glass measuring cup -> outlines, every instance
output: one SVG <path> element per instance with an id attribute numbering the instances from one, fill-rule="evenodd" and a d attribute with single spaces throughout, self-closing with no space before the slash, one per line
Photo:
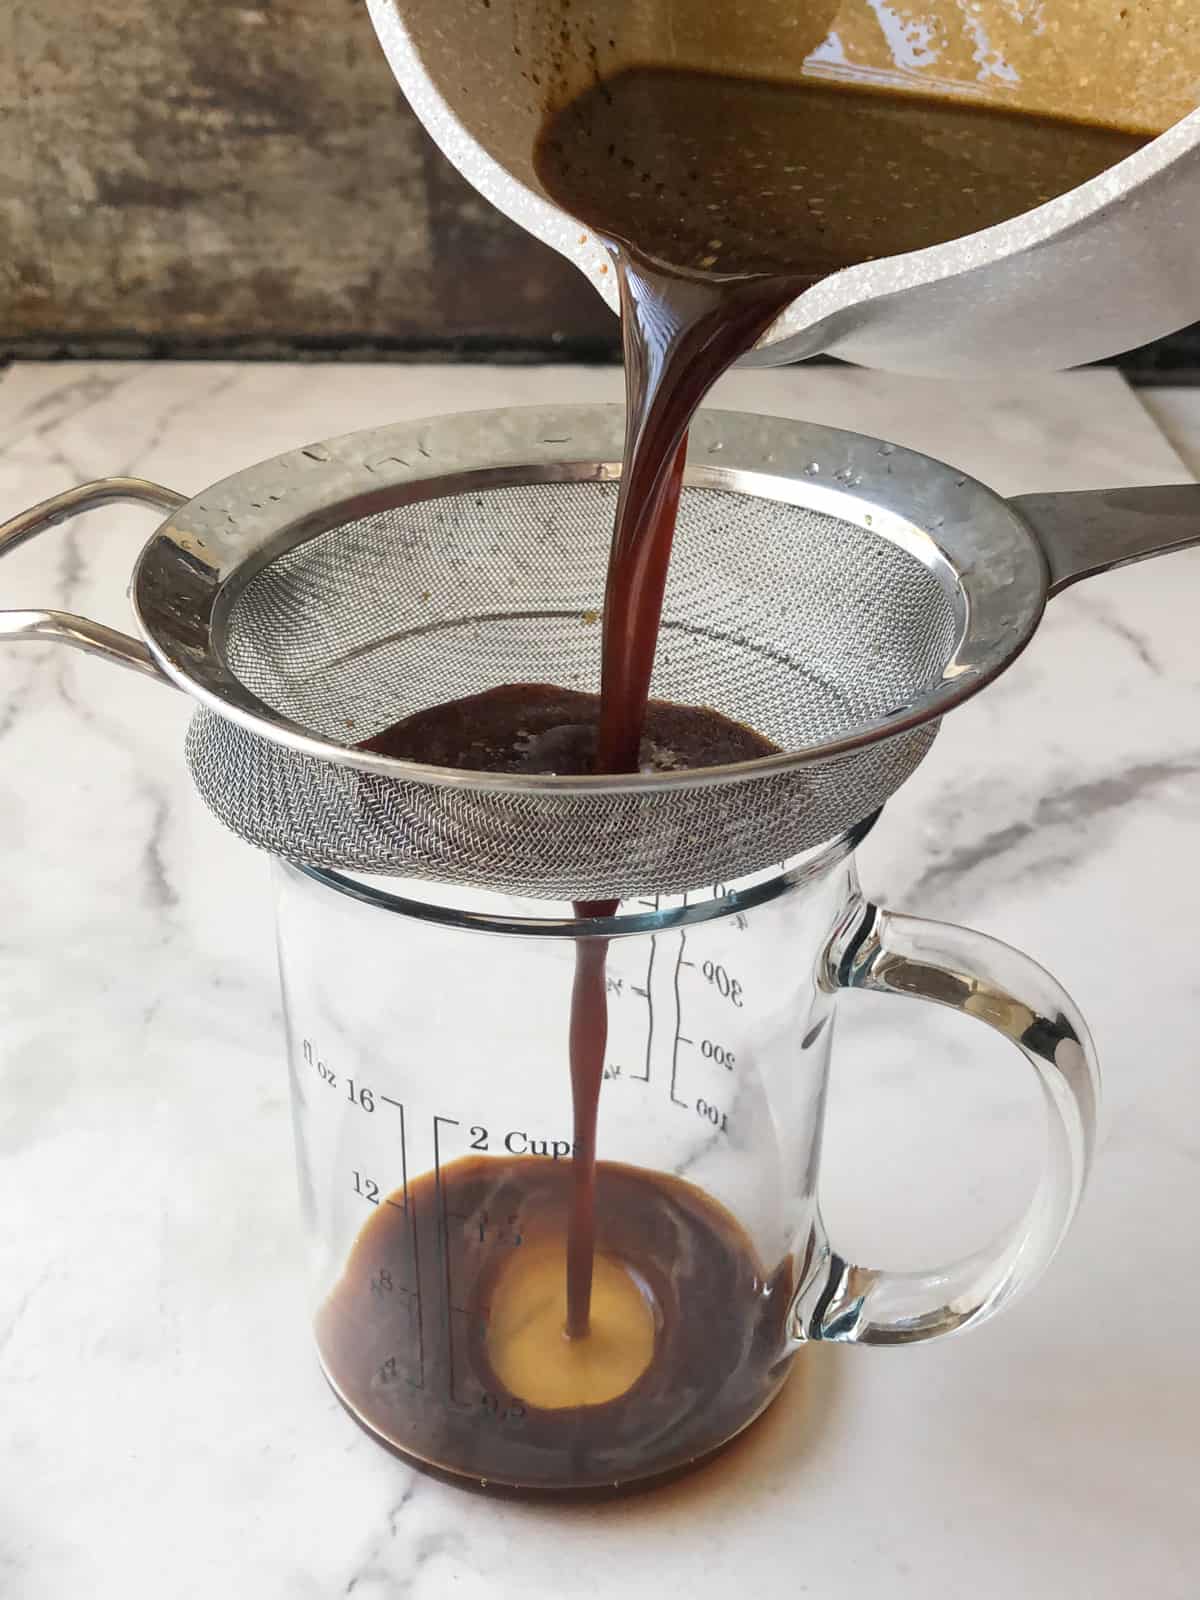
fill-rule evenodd
<path id="1" fill-rule="evenodd" d="M 693 894 L 623 903 L 611 919 L 578 920 L 569 907 L 390 879 L 387 888 L 322 870 L 276 863 L 278 930 L 303 1214 L 311 1245 L 316 1337 L 325 1374 L 350 1412 L 381 1440 L 422 1464 L 481 1482 L 543 1490 L 607 1488 L 671 1472 L 712 1452 L 756 1417 L 781 1388 L 794 1353 L 808 1340 L 895 1344 L 935 1337 L 982 1321 L 1042 1272 L 1070 1224 L 1088 1168 L 1095 1127 L 1096 1061 L 1085 1025 L 1061 987 L 1028 957 L 981 934 L 880 910 L 861 896 L 853 853 L 869 823 L 777 869 Z M 817 1203 L 821 1129 L 837 992 L 846 987 L 917 996 L 972 1014 L 1013 1040 L 1040 1080 L 1049 1128 L 1045 1167 L 1029 1211 L 1006 1239 L 933 1273 L 892 1273 L 849 1264 L 828 1243 Z M 607 1342 L 594 1369 L 559 1368 L 573 1120 L 567 1041 L 576 942 L 607 940 L 608 1037 L 599 1115 L 594 1333 Z M 522 1350 L 526 1325 L 549 1304 L 555 1338 Z"/>

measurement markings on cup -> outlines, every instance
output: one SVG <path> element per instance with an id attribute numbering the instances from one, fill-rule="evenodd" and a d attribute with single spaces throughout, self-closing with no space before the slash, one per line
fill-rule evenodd
<path id="1" fill-rule="evenodd" d="M 651 935 L 644 988 L 631 984 L 632 991 L 646 1000 L 648 1018 L 646 1035 L 643 1072 L 628 1074 L 632 1081 L 649 1083 L 650 1079 L 655 1025 L 653 982 L 658 940 L 658 934 Z M 657 893 L 653 898 L 639 900 L 638 905 L 657 912 L 660 908 L 660 897 Z"/>
<path id="2" fill-rule="evenodd" d="M 685 1106 L 686 1102 L 677 1095 L 679 1046 L 684 1040 L 682 1029 L 683 1014 L 680 987 L 681 972 L 686 967 L 693 967 L 695 963 L 686 960 L 687 938 L 686 930 L 681 929 L 673 979 L 676 1023 L 672 1049 L 670 1100 L 674 1105 Z M 686 910 L 688 897 L 685 891 L 681 906 Z"/>
<path id="3" fill-rule="evenodd" d="M 606 1059 L 603 1079 L 648 1085 L 660 1082 L 672 1104 L 699 1116 L 720 1132 L 728 1132 L 728 1115 L 718 1102 L 725 1098 L 719 1081 L 737 1070 L 736 1025 L 732 1037 L 713 1011 L 744 1012 L 747 1002 L 743 978 L 728 964 L 729 956 L 701 958 L 696 952 L 696 932 L 685 927 L 651 934 L 640 981 L 610 969 L 607 980 L 611 1019 L 622 1013 L 621 1002 L 631 1000 L 642 1007 L 643 1024 L 633 1026 L 635 1037 L 628 1037 L 628 1021 L 610 1044 L 612 1055 Z M 749 924 L 740 912 L 727 919 L 729 929 L 742 932 Z M 711 898 L 722 901 L 731 893 L 728 884 L 712 884 Z M 636 904 L 648 910 L 661 910 L 662 896 L 637 900 Z M 671 906 L 686 909 L 691 895 L 685 891 Z M 663 1012 L 673 1009 L 673 1025 L 661 1026 Z M 674 943 L 673 958 L 661 948 L 664 939 Z M 639 1070 L 631 1070 L 630 1058 L 639 1059 Z M 694 1072 L 702 1063 L 705 1070 L 698 1081 Z M 721 1069 L 716 1083 L 711 1069 Z"/>
<path id="4" fill-rule="evenodd" d="M 373 1115 L 377 1105 L 391 1108 L 398 1116 L 401 1175 L 400 1200 L 385 1191 L 379 1181 L 360 1168 L 351 1169 L 353 1192 L 373 1207 L 383 1204 L 400 1211 L 408 1220 L 412 1283 L 397 1281 L 394 1265 L 381 1265 L 369 1278 L 370 1293 L 377 1298 L 399 1294 L 407 1305 L 410 1326 L 415 1335 L 417 1377 L 402 1369 L 401 1363 L 409 1364 L 403 1355 L 390 1355 L 379 1367 L 379 1380 L 387 1384 L 402 1379 L 413 1388 L 425 1388 L 425 1332 L 419 1237 L 415 1203 L 410 1196 L 407 1151 L 407 1128 L 404 1104 L 393 1097 L 356 1086 L 356 1093 L 346 1096 L 353 1104 Z M 305 1059 L 313 1060 L 306 1040 Z"/>
<path id="5" fill-rule="evenodd" d="M 436 1204 L 438 1208 L 438 1239 L 442 1273 L 444 1277 L 444 1304 L 443 1331 L 447 1361 L 449 1403 L 462 1410 L 474 1410 L 472 1403 L 459 1397 L 456 1386 L 455 1346 L 453 1316 L 469 1314 L 455 1303 L 451 1278 L 449 1231 L 449 1215 L 442 1181 L 441 1128 L 461 1126 L 459 1120 L 434 1114 L 432 1121 Z"/>
<path id="6" fill-rule="evenodd" d="M 728 1134 L 728 1113 L 712 1100 L 713 1089 L 695 1096 L 683 1089 L 689 1060 L 733 1074 L 737 1065 L 737 1052 L 722 1034 L 719 1019 L 709 1018 L 702 1023 L 704 1031 L 700 1038 L 685 1030 L 684 984 L 689 975 L 700 980 L 704 990 L 717 1000 L 718 1008 L 739 1012 L 745 1010 L 745 991 L 742 979 L 723 962 L 711 957 L 699 961 L 688 956 L 687 930 L 681 930 L 674 979 L 676 1026 L 673 1044 L 670 1098 L 673 1104 L 692 1111 L 720 1133 Z M 722 899 L 730 892 L 725 884 L 717 883 L 712 886 L 713 899 Z M 732 925 L 740 932 L 746 927 L 745 919 L 738 914 Z M 680 1046 L 694 1054 L 680 1060 Z"/>

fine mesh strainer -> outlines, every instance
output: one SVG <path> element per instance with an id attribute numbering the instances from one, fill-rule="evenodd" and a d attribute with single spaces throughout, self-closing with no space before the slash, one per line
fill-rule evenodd
<path id="1" fill-rule="evenodd" d="M 758 870 L 837 835 L 879 808 L 926 755 L 942 714 L 993 679 L 1031 638 L 1048 595 L 1090 572 L 1200 541 L 1200 485 L 1005 500 L 944 464 L 859 435 L 773 418 L 705 411 L 695 420 L 652 689 L 655 696 L 710 706 L 759 730 L 785 752 L 748 763 L 694 771 L 577 778 L 456 772 L 365 753 L 352 747 L 406 714 L 503 683 L 534 681 L 590 690 L 599 686 L 600 606 L 620 468 L 623 411 L 589 405 L 467 413 L 372 430 L 296 450 L 241 472 L 189 500 L 149 484 L 115 478 L 67 492 L 0 527 L 0 554 L 48 524 L 113 498 L 148 502 L 170 512 L 138 558 L 130 593 L 145 645 L 92 622 L 51 612 L 0 612 L 0 638 L 54 638 L 172 681 L 199 702 L 186 739 L 189 765 L 204 799 L 220 819 L 247 840 L 293 860 L 362 872 L 422 877 L 559 900 L 676 892 Z"/>

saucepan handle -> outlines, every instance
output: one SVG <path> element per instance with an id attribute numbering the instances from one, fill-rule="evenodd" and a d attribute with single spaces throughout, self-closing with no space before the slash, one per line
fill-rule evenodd
<path id="1" fill-rule="evenodd" d="M 1200 484 L 1191 484 L 1017 496 L 1009 501 L 1034 531 L 1049 563 L 1049 595 L 1055 595 L 1076 581 L 1123 565 L 1200 544 Z"/>
<path id="2" fill-rule="evenodd" d="M 170 680 L 162 673 L 145 644 L 127 634 L 78 615 L 52 610 L 0 610 L 0 641 L 51 640 L 76 648 L 170 685 Z M 185 503 L 187 497 L 142 479 L 114 477 L 78 485 L 42 502 L 0 525 L 0 557 L 49 527 L 106 504 L 124 502 L 170 511 Z"/>

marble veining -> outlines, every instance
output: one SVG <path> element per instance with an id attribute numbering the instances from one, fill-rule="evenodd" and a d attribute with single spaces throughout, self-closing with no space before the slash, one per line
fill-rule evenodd
<path id="1" fill-rule="evenodd" d="M 767 1421 L 694 1480 L 617 1505 L 558 1508 L 483 1500 L 413 1474 L 352 1427 L 320 1379 L 308 1331 L 266 863 L 220 830 L 191 791 L 181 756 L 187 703 L 149 682 L 42 644 L 0 653 L 0 1280 L 0 1593 L 12 1600 L 62 1596 L 353 1600 L 762 1594 L 1036 1597 L 1191 1599 L 1200 1558 L 1200 1375 L 1188 1330 L 1200 1320 L 1200 1158 L 1193 897 L 1200 888 L 1200 642 L 1195 625 L 1200 552 L 1089 580 L 1053 602 L 1031 648 L 989 692 L 955 714 L 861 852 L 865 884 L 887 904 L 976 925 L 1027 949 L 1065 981 L 1092 1024 L 1107 1076 L 1100 1163 L 1075 1232 L 1038 1290 L 978 1334 L 915 1350 L 813 1350 Z M 89 364 L 13 366 L 0 379 L 0 510 L 7 514 L 84 478 L 127 472 L 193 492 L 254 459 L 359 427 L 466 407 L 619 397 L 619 374 L 603 369 Z M 866 996 L 840 1007 L 823 1180 L 829 1227 L 844 1254 L 913 1267 L 977 1245 L 1017 1209 L 1039 1156 L 1037 1100 L 1013 1053 L 969 1023 Z M 1143 401 L 1105 372 L 1019 383 L 941 384 L 836 368 L 732 374 L 718 403 L 859 428 L 956 462 L 1006 493 L 1181 480 L 1188 472 Z M 153 514 L 116 506 L 50 532 L 0 563 L 0 605 L 61 606 L 123 626 L 127 574 Z M 1200 412 L 1170 403 L 1171 440 L 1200 462 Z"/>

